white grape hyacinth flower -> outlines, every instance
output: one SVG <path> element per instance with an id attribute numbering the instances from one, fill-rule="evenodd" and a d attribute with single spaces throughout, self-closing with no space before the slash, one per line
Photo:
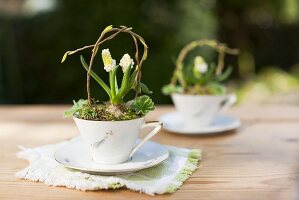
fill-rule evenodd
<path id="1" fill-rule="evenodd" d="M 194 64 L 197 71 L 201 73 L 206 73 L 208 69 L 208 66 L 204 59 L 200 56 L 197 56 L 194 61 Z"/>
<path id="2" fill-rule="evenodd" d="M 127 70 L 129 66 L 130 68 L 130 65 L 132 69 L 134 64 L 133 58 L 132 60 L 129 54 L 124 54 L 120 61 L 119 65 L 122 67 L 123 72 Z"/>
<path id="3" fill-rule="evenodd" d="M 112 59 L 112 57 L 110 53 L 109 49 L 103 49 L 102 52 L 102 58 L 104 65 L 104 69 L 108 72 L 109 72 L 115 69 L 116 67 L 116 60 Z"/>

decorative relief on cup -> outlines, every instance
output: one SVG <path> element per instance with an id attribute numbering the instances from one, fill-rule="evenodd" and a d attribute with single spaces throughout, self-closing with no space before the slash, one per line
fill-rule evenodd
<path id="1" fill-rule="evenodd" d="M 111 130 L 109 133 L 108 131 L 103 139 L 92 144 L 91 143 L 92 148 L 99 148 L 109 137 L 113 135 L 113 133 Z"/>

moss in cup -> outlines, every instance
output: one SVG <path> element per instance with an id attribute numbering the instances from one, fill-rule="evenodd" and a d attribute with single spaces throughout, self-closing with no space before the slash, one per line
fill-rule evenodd
<path id="1" fill-rule="evenodd" d="M 82 66 L 87 70 L 87 99 L 81 99 L 78 101 L 73 101 L 74 106 L 64 113 L 65 117 L 74 116 L 81 119 L 103 121 L 116 121 L 136 119 L 144 116 L 155 108 L 154 103 L 148 95 L 139 95 L 142 93 L 150 94 L 152 93 L 145 84 L 141 82 L 141 68 L 143 63 L 147 57 L 147 50 L 148 48 L 143 38 L 139 35 L 133 32 L 131 28 L 123 26 L 116 28 L 109 26 L 103 30 L 95 44 L 86 46 L 72 51 L 67 51 L 62 58 L 63 63 L 68 56 L 87 49 L 92 49 L 89 64 L 87 64 L 83 56 L 80 54 L 80 59 Z M 101 54 L 103 65 L 102 69 L 106 71 L 109 78 L 109 83 L 105 83 L 92 69 L 93 63 L 97 61 L 95 58 L 98 52 L 100 44 L 112 39 L 120 33 L 126 33 L 130 34 L 134 42 L 136 51 L 134 61 L 129 54 L 125 53 L 118 63 L 112 56 L 109 49 L 101 49 Z M 94 78 L 97 83 L 103 88 L 109 98 L 109 101 L 101 101 L 91 98 L 90 89 L 90 76 Z M 125 102 L 124 97 L 131 91 L 136 91 L 135 98 L 129 101 Z M 143 53 L 141 59 L 139 59 L 139 43 L 141 43 L 143 47 Z"/>

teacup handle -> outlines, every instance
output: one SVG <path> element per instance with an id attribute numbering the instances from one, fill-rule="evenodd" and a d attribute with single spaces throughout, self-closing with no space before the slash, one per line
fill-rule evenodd
<path id="1" fill-rule="evenodd" d="M 158 133 L 162 128 L 163 123 L 159 121 L 148 121 L 150 122 L 145 122 L 145 124 L 143 124 L 142 129 L 146 127 L 156 127 L 151 131 L 143 138 L 141 142 L 140 142 L 135 146 L 130 154 L 129 158 L 131 158 L 136 151 L 150 139 Z"/>
<path id="2" fill-rule="evenodd" d="M 234 94 L 229 94 L 223 102 L 222 106 L 221 107 L 221 111 L 227 110 L 228 109 L 234 105 L 236 103 L 237 99 L 236 95 Z"/>

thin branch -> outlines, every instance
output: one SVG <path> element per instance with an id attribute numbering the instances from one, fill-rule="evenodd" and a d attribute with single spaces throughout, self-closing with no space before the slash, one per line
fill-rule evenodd
<path id="1" fill-rule="evenodd" d="M 73 54 L 74 54 L 80 51 L 90 48 L 94 47 L 94 45 L 88 45 L 86 46 L 85 46 L 81 48 L 77 49 L 73 51 L 71 51 L 70 55 Z"/>

